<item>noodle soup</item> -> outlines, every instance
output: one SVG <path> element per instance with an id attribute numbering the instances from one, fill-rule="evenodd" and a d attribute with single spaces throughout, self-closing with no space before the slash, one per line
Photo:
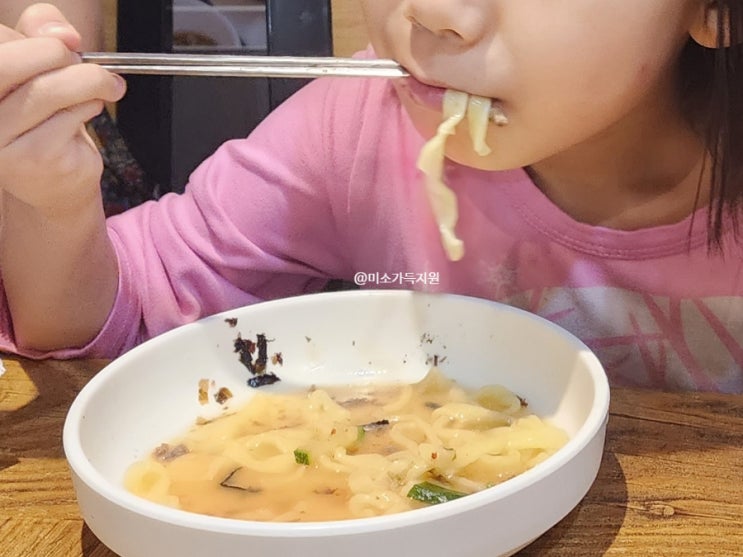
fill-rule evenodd
<path id="1" fill-rule="evenodd" d="M 550 456 L 568 440 L 565 432 L 530 413 L 525 401 L 501 386 L 489 386 L 469 392 L 434 369 L 417 384 L 316 388 L 293 394 L 258 393 L 237 412 L 199 424 L 181 438 L 159 446 L 148 458 L 129 467 L 125 480 L 126 489 L 145 498 L 183 510 L 221 517 L 261 521 L 302 522 L 351 519 L 401 512 L 471 494 L 514 477 Z"/>

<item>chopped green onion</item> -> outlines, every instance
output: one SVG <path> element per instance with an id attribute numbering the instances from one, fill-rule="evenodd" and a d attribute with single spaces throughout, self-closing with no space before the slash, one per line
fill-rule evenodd
<path id="1" fill-rule="evenodd" d="M 310 456 L 308 452 L 304 450 L 299 449 L 295 449 L 294 452 L 295 460 L 297 464 L 308 465 L 310 464 Z"/>
<path id="2" fill-rule="evenodd" d="M 442 486 L 427 482 L 423 482 L 413 486 L 408 492 L 407 497 L 428 504 L 438 504 L 454 500 L 467 495 L 466 493 L 459 492 L 448 489 Z"/>

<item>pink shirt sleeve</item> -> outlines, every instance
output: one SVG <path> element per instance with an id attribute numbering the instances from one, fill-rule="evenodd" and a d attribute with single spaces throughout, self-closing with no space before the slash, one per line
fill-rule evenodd
<path id="1" fill-rule="evenodd" d="M 169 194 L 157 202 L 150 202 L 108 220 L 109 234 L 117 255 L 120 273 L 118 294 L 108 320 L 98 336 L 85 347 L 45 354 L 25 352 L 30 357 L 117 356 L 147 338 L 207 315 L 259 301 L 320 290 L 329 279 L 349 276 L 349 264 L 344 258 L 348 209 L 347 178 L 349 163 L 344 163 L 342 153 L 353 152 L 354 130 L 329 134 L 345 105 L 352 111 L 355 93 L 343 94 L 335 90 L 333 80 L 319 80 L 309 85 L 272 113 L 247 139 L 228 141 L 194 171 L 183 195 Z M 5 303 L 0 308 L 0 349 L 17 352 Z"/>

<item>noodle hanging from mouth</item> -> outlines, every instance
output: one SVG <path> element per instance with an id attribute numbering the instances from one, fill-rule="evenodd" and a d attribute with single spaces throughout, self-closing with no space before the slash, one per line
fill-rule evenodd
<path id="1" fill-rule="evenodd" d="M 464 243 L 457 236 L 455 230 L 459 215 L 456 195 L 446 184 L 443 179 L 443 174 L 446 142 L 449 136 L 454 135 L 457 126 L 467 117 L 470 138 L 475 152 L 481 156 L 487 156 L 492 152 L 486 141 L 492 107 L 491 99 L 453 90 L 447 90 L 444 95 L 443 110 L 443 121 L 439 127 L 435 136 L 425 144 L 421 151 L 418 161 L 418 168 L 424 173 L 429 200 L 440 232 L 442 244 L 448 258 L 452 261 L 459 261 L 464 255 Z M 498 112 L 498 125 L 504 125 L 504 115 Z"/>

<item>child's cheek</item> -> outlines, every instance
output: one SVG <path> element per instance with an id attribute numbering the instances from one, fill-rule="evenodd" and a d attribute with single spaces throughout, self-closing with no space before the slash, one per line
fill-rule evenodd
<path id="1" fill-rule="evenodd" d="M 369 36 L 370 42 L 375 54 L 379 58 L 394 58 L 393 49 L 390 43 L 382 34 L 376 33 L 370 33 Z"/>
<path id="2" fill-rule="evenodd" d="M 635 77 L 635 86 L 644 89 L 652 82 L 653 78 L 653 71 L 652 67 L 649 63 L 645 62 L 639 65 Z"/>
<path id="3" fill-rule="evenodd" d="M 427 140 L 434 136 L 438 128 L 442 121 L 442 113 L 419 105 L 403 92 L 398 90 L 398 96 L 404 108 L 411 120 L 414 126 L 424 139 Z"/>

